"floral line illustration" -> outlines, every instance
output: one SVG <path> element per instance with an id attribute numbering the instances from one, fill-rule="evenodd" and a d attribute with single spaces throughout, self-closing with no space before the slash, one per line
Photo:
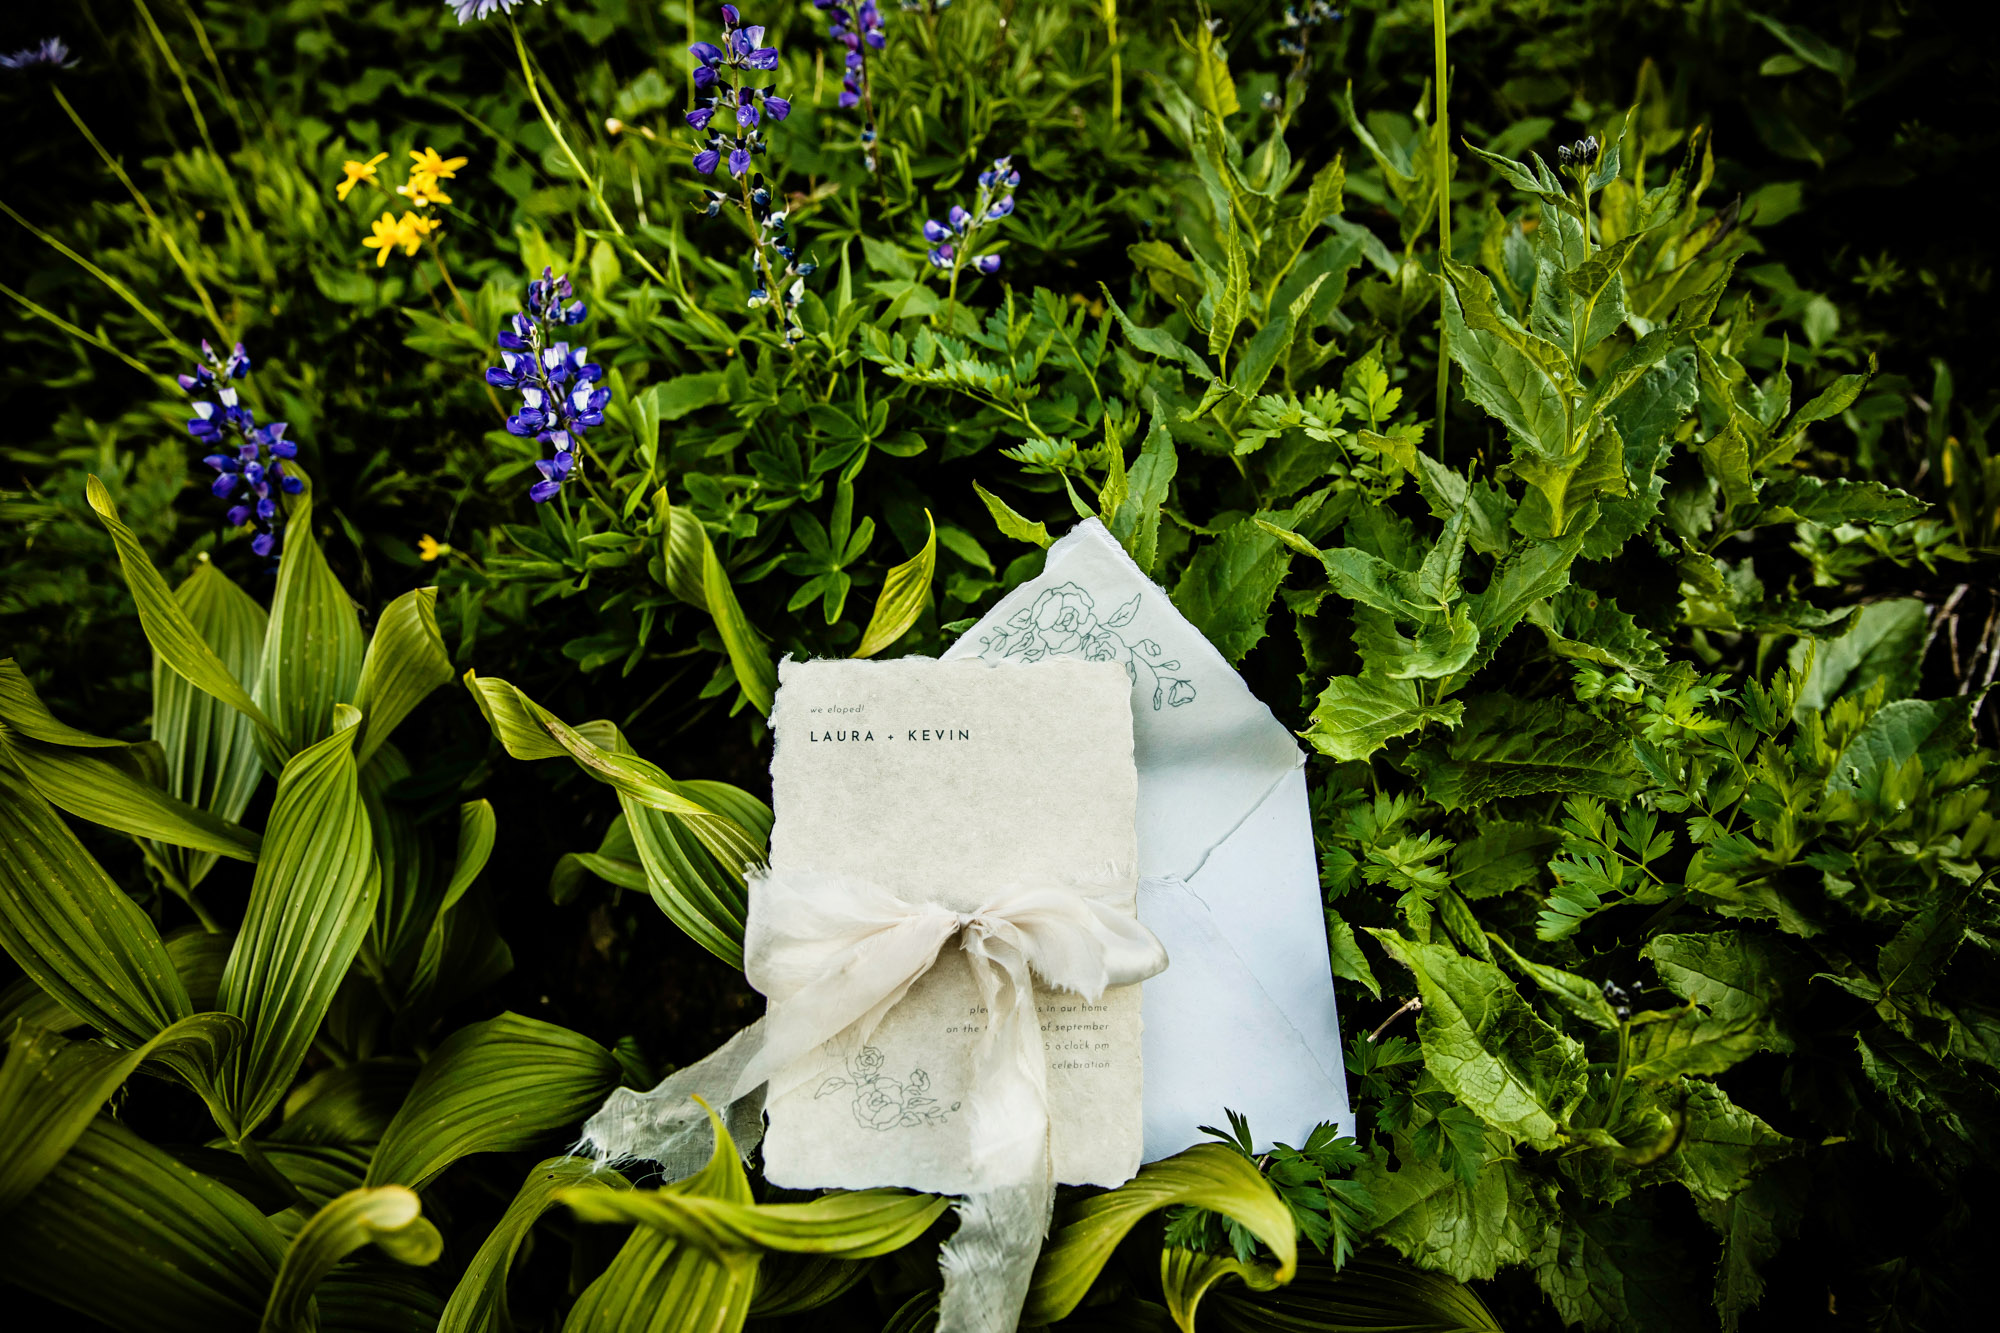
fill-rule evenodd
<path id="1" fill-rule="evenodd" d="M 1139 669 L 1144 668 L 1153 680 L 1152 708 L 1180 707 L 1194 701 L 1198 692 L 1191 680 L 1170 674 L 1182 668 L 1179 660 L 1167 658 L 1160 644 L 1151 638 L 1128 639 L 1118 632 L 1135 621 L 1144 594 L 1135 594 L 1104 620 L 1097 617 L 1095 599 L 1079 584 L 1068 582 L 1041 591 L 1032 604 L 1009 619 L 1003 628 L 980 639 L 983 658 L 1035 662 L 1051 656 L 1079 657 L 1086 660 L 1122 662 L 1135 685 L 1139 683 Z"/>
<path id="2" fill-rule="evenodd" d="M 852 1112 L 861 1128 L 881 1131 L 920 1125 L 938 1125 L 961 1105 L 955 1101 L 947 1108 L 928 1095 L 931 1077 L 921 1068 L 913 1069 L 901 1083 L 881 1075 L 885 1056 L 874 1046 L 866 1046 L 845 1062 L 848 1077 L 833 1076 L 824 1080 L 814 1094 L 815 1101 L 849 1087 L 853 1089 Z"/>

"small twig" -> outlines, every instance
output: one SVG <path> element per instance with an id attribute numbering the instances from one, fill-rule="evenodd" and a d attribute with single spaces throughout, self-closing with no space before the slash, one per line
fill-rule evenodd
<path id="1" fill-rule="evenodd" d="M 1412 997 L 1394 1012 L 1366 1038 L 1370 1044 L 1375 1044 L 1387 1029 L 1404 1014 L 1421 1010 L 1423 1006 L 1420 997 Z"/>
<path id="2" fill-rule="evenodd" d="M 1930 626 L 1919 654 L 1919 666 L 1926 659 L 1932 644 L 1968 590 L 1969 585 L 1961 583 L 1955 587 L 1951 593 L 1932 616 Z M 1956 660 L 1954 654 L 1953 671 L 1956 676 Z"/>

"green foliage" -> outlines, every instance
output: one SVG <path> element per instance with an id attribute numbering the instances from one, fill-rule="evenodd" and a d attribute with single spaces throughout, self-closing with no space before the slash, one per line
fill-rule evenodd
<path id="1" fill-rule="evenodd" d="M 704 1173 L 664 1187 L 558 1153 L 606 1092 L 710 1048 L 754 1013 L 740 979 L 745 867 L 764 856 L 773 816 L 759 795 L 778 660 L 937 652 L 1026 577 L 1071 523 L 1097 518 L 1304 741 L 1357 1123 L 1259 1154 L 1244 1124 L 1108 1193 L 1062 1195 L 1029 1317 L 1082 1327 L 1279 1328 L 1695 1328 L 1826 1303 L 1875 1327 L 1961 1327 L 2000 1118 L 1992 759 L 1999 487 L 1975 110 L 2000 83 L 1933 5 L 1607 6 L 1596 0 L 1449 7 L 1450 133 L 1437 124 L 1431 4 L 1373 1 L 1305 30 L 1262 8 L 984 0 L 888 11 L 865 110 L 842 111 L 820 10 L 745 7 L 783 54 L 770 79 L 794 105 L 758 161 L 806 259 L 796 347 L 780 337 L 734 214 L 708 221 L 688 159 L 685 43 L 714 35 L 707 11 L 564 0 L 460 27 L 442 7 L 306 4 L 285 7 L 85 5 L 78 69 L 6 81 L 16 192 L 0 535 L 0 1023 L 0 1236 L 30 1319 L 62 1307 L 114 1328 L 737 1328 L 747 1319 L 916 1330 L 933 1316 L 942 1201 L 886 1192 L 804 1198 L 764 1186 L 724 1146 Z M 508 434 L 482 370 L 528 275 L 568 272 L 611 400 L 560 502 L 527 502 L 536 442 Z M 301 443 L 275 571 L 220 521 L 170 380 L 201 337 L 252 348 L 245 402 Z M 336 198 L 343 162 L 431 147 L 471 159 L 420 258 L 363 251 L 374 186 Z M 1004 268 L 933 283 L 919 231 L 1002 152 L 1024 172 L 1017 211 L 986 232 Z M 1944 211 L 1882 188 L 1927 178 Z"/>

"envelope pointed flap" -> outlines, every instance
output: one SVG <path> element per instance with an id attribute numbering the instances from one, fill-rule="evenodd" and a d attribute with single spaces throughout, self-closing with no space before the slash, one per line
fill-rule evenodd
<path id="1" fill-rule="evenodd" d="M 1141 876 L 1186 878 L 1198 871 L 1210 852 L 1253 812 L 1279 781 L 1304 759 L 1292 735 L 1251 691 L 1227 660 L 1174 606 L 1166 592 L 1146 576 L 1094 517 L 1081 523 L 1050 548 L 1043 573 L 1014 589 L 942 655 L 948 659 L 976 657 L 996 663 L 1070 657 L 1120 662 L 1130 676 L 1137 766 L 1139 869 Z"/>

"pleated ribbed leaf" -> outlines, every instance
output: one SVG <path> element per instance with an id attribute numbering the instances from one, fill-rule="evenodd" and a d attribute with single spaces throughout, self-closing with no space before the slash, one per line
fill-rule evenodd
<path id="1" fill-rule="evenodd" d="M 454 936 L 465 923 L 454 913 L 462 899 L 484 868 L 493 850 L 498 823 L 491 804 L 483 800 L 461 804 L 458 837 L 453 867 L 442 896 L 432 916 L 410 982 L 409 991 L 414 1000 L 426 1000 L 435 994 L 442 980 Z"/>
<path id="2" fill-rule="evenodd" d="M 917 555 L 889 570 L 865 632 L 853 655 L 857 658 L 869 658 L 890 646 L 913 626 L 929 598 L 936 560 L 936 533 L 934 521 L 926 509 L 929 532 L 925 543 Z"/>
<path id="3" fill-rule="evenodd" d="M 763 860 L 771 822 L 769 807 L 738 789 L 711 782 L 676 782 L 657 766 L 637 757 L 614 726 L 604 721 L 569 726 L 505 681 L 468 672 L 465 678 L 497 738 L 514 758 L 528 760 L 568 757 L 616 790 L 655 901 L 676 925 L 731 966 L 740 969 L 745 908 L 744 869 Z"/>
<path id="4" fill-rule="evenodd" d="M 26 1204 L 0 1219 L 0 1253 L 5 1253 L 9 1279 L 32 1292 L 115 1328 L 142 1328 L 151 1333 L 248 1333 L 256 1327 L 284 1250 L 275 1228 L 243 1197 L 148 1144 L 120 1123 L 101 1117 L 94 1121 L 42 1181 Z"/>
<path id="5" fill-rule="evenodd" d="M 1069 1211 L 1049 1237 L 1036 1268 L 1023 1317 L 1023 1323 L 1049 1323 L 1067 1316 L 1080 1302 L 1120 1241 L 1144 1215 L 1165 1207 L 1188 1204 L 1219 1212 L 1239 1223 L 1264 1242 L 1279 1259 L 1276 1281 L 1290 1281 L 1297 1264 L 1296 1234 L 1289 1209 L 1249 1159 L 1219 1144 L 1203 1144 L 1146 1167 L 1128 1184 L 1086 1200 Z"/>
<path id="6" fill-rule="evenodd" d="M 1253 1262 L 1247 1264 L 1233 1256 L 1193 1251 L 1174 1247 L 1163 1247 L 1161 1254 L 1161 1282 L 1168 1312 L 1182 1333 L 1196 1333 L 1195 1317 L 1202 1298 L 1216 1284 L 1226 1278 L 1235 1278 L 1256 1291 L 1270 1290 L 1279 1285 L 1275 1269 L 1269 1265 Z"/>
<path id="7" fill-rule="evenodd" d="M 332 1200 L 310 1218 L 291 1241 L 273 1285 L 261 1323 L 261 1333 L 301 1333 L 314 1327 L 312 1294 L 340 1261 L 369 1243 L 404 1264 L 428 1265 L 442 1253 L 442 1238 L 434 1225 L 421 1216 L 421 1202 L 414 1191 L 398 1186 L 354 1189 Z"/>
<path id="8" fill-rule="evenodd" d="M 353 750 L 360 714 L 342 705 L 332 735 L 295 755 L 281 773 L 245 917 L 220 983 L 219 1006 L 245 1020 L 249 1035 L 226 1085 L 226 1096 L 244 1132 L 249 1132 L 281 1102 L 365 936 L 379 895 L 379 879 L 368 822 L 359 791 Z"/>
<path id="9" fill-rule="evenodd" d="M 256 833 L 173 796 L 158 780 L 164 776 L 161 750 L 150 743 L 139 746 L 93 736 L 62 724 L 46 709 L 34 688 L 12 659 L 0 659 L 0 754 L 6 755 L 44 798 L 66 813 L 135 837 L 253 862 L 260 839 Z"/>
<path id="10" fill-rule="evenodd" d="M 773 701 L 777 682 L 776 668 L 767 642 L 747 620 L 719 557 L 703 533 L 702 557 L 703 584 L 708 608 L 723 642 L 743 694 L 760 713 L 768 714 Z"/>
<path id="11" fill-rule="evenodd" d="M 915 1240 L 950 1206 L 944 1198 L 892 1190 L 873 1190 L 829 1195 L 809 1202 L 760 1205 L 707 1197 L 691 1192 L 660 1190 L 613 1193 L 585 1191 L 563 1198 L 581 1220 L 599 1222 L 629 1222 L 648 1227 L 694 1246 L 720 1262 L 731 1251 L 770 1250 L 854 1259 L 880 1256 Z"/>
<path id="12" fill-rule="evenodd" d="M 21 777 L 0 767 L 0 944 L 31 979 L 59 1004 L 123 1047 L 135 1048 L 194 1009 L 152 921 L 106 875 L 49 804 Z"/>
<path id="13" fill-rule="evenodd" d="M 241 1025 L 227 1014 L 203 1013 L 180 1020 L 132 1051 L 118 1051 L 96 1043 L 75 1043 L 44 1029 L 21 1028 L 12 1034 L 4 1064 L 0 1066 L 0 1214 L 15 1206 L 54 1168 L 110 1096 L 148 1059 L 172 1057 L 177 1067 L 214 1071 L 241 1037 Z"/>
<path id="14" fill-rule="evenodd" d="M 166 763 L 166 789 L 176 797 L 233 823 L 240 820 L 265 772 L 257 752 L 255 725 L 244 715 L 196 687 L 154 655 L 152 738 L 159 744 Z M 204 558 L 173 594 L 186 616 L 237 681 L 256 680 L 268 619 L 266 611 Z M 199 884 L 215 863 L 215 855 L 162 846 L 156 850 L 177 870 L 183 884 L 190 889 Z"/>
<path id="15" fill-rule="evenodd" d="M 452 667 L 437 626 L 435 612 L 436 588 L 415 589 L 394 600 L 382 613 L 366 651 L 353 703 L 364 715 L 364 732 L 356 759 L 364 765 L 419 701 L 452 679 Z"/>
<path id="16" fill-rule="evenodd" d="M 457 1030 L 437 1047 L 377 1147 L 367 1178 L 369 1185 L 397 1183 L 421 1189 L 455 1161 L 472 1153 L 521 1150 L 541 1144 L 551 1133 L 579 1123 L 618 1083 L 620 1068 L 610 1052 L 578 1033 L 537 1020 L 509 1013 Z"/>
<path id="17" fill-rule="evenodd" d="M 145 635 L 161 661 L 195 687 L 237 710 L 251 720 L 263 740 L 279 758 L 289 755 L 292 747 L 189 617 L 129 528 L 121 523 L 115 506 L 101 482 L 94 475 L 87 482 L 87 499 L 112 538 Z"/>
<path id="18" fill-rule="evenodd" d="M 1321 1260 L 1302 1264 L 1295 1280 L 1283 1289 L 1268 1291 L 1230 1287 L 1219 1289 L 1203 1307 L 1203 1328 L 1238 1333 L 1500 1333 L 1501 1325 L 1471 1288 L 1441 1273 L 1429 1272 L 1394 1260 L 1363 1255 L 1338 1270 Z"/>
<path id="19" fill-rule="evenodd" d="M 287 526 L 261 664 L 257 696 L 291 752 L 317 743 L 333 734 L 336 707 L 353 701 L 360 681 L 364 642 L 355 606 L 329 568 L 312 529 L 312 508 L 309 498 L 295 502 Z"/>
<path id="20" fill-rule="evenodd" d="M 495 1333 L 512 1325 L 507 1315 L 506 1281 L 516 1257 L 533 1226 L 566 1190 L 625 1190 L 631 1187 L 622 1175 L 587 1158 L 559 1157 L 541 1162 L 532 1170 L 503 1215 L 472 1258 L 444 1310 L 437 1333 Z"/>

